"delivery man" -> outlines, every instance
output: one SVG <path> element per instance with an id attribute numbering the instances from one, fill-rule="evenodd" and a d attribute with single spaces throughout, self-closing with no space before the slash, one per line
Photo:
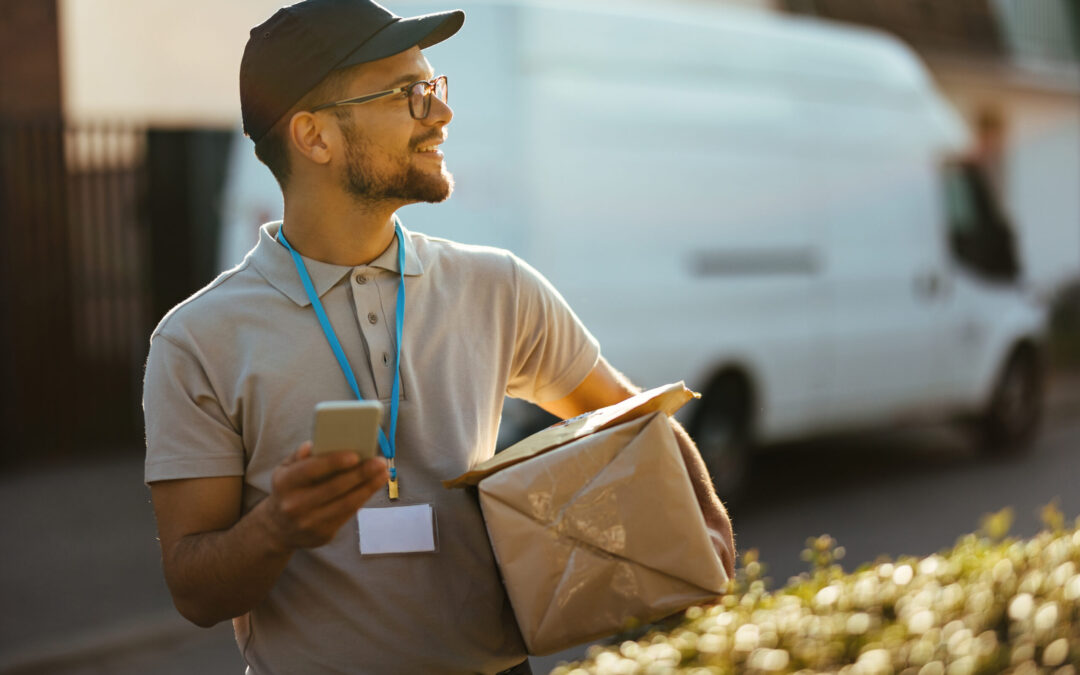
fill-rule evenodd
<path id="1" fill-rule="evenodd" d="M 527 673 L 526 651 L 501 584 L 475 496 L 440 484 L 492 456 L 504 394 L 525 398 L 564 418 L 623 400 L 637 390 L 601 358 L 597 343 L 543 276 L 507 251 L 462 245 L 407 230 L 395 214 L 403 205 L 448 199 L 453 186 L 441 150 L 451 118 L 447 77 L 437 74 L 420 50 L 454 35 L 465 19 L 461 10 L 402 19 L 369 0 L 309 0 L 280 10 L 251 31 L 239 71 L 244 130 L 283 188 L 284 220 L 263 226 L 257 245 L 241 263 L 168 313 L 152 334 L 144 391 L 147 440 L 146 473 L 158 522 L 165 577 L 179 612 L 202 627 L 233 618 L 239 648 L 253 673 Z M 381 457 L 361 462 L 353 452 L 311 455 L 312 410 L 318 401 L 378 399 L 387 411 Z M 734 552 L 730 523 L 691 439 L 676 425 L 680 445 L 698 500 L 729 575 L 733 572 Z M 380 555 L 366 554 L 358 539 L 357 516 L 360 507 L 385 507 L 395 518 L 376 537 Z M 398 552 L 400 538 L 425 528 L 438 534 L 428 551 Z"/>

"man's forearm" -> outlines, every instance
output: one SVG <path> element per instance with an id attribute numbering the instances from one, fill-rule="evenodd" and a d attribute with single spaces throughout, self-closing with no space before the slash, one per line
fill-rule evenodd
<path id="1" fill-rule="evenodd" d="M 706 467 L 695 444 L 683 427 L 672 418 L 671 423 L 698 502 L 708 527 L 719 535 L 722 550 L 718 551 L 729 577 L 733 577 L 735 566 L 735 551 L 732 526 L 726 510 L 716 493 Z"/>
<path id="2" fill-rule="evenodd" d="M 246 613 L 267 595 L 291 558 L 292 550 L 276 545 L 268 529 L 264 501 L 226 530 L 188 535 L 178 539 L 168 552 L 163 552 L 166 579 L 177 610 L 186 618 L 197 625 L 207 627 Z"/>
<path id="3" fill-rule="evenodd" d="M 245 515 L 241 515 L 242 482 L 239 476 L 163 481 L 150 484 L 161 540 L 165 577 L 176 606 L 182 615 L 202 627 L 247 613 L 266 597 L 297 549 L 320 547 L 330 542 L 345 523 L 389 480 L 387 464 L 381 457 L 363 461 L 356 453 L 341 451 L 312 456 L 311 442 L 306 442 L 274 469 L 270 494 Z"/>

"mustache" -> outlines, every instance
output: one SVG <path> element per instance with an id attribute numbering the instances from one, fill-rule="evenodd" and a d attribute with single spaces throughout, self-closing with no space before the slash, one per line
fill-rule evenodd
<path id="1" fill-rule="evenodd" d="M 434 141 L 445 141 L 445 138 L 442 133 L 437 131 L 420 138 L 412 141 L 410 145 L 413 150 L 428 144 Z"/>

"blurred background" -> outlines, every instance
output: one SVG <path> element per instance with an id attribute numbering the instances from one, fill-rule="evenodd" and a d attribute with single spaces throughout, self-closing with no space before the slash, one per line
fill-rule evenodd
<path id="1" fill-rule="evenodd" d="M 598 338 L 611 362 L 645 387 L 682 379 L 706 396 L 683 413 L 733 514 L 739 549 L 758 548 L 778 585 L 805 568 L 797 556 L 807 537 L 828 532 L 847 548 L 850 568 L 881 555 L 931 554 L 977 526 L 980 515 L 1013 505 L 1020 535 L 1037 530 L 1039 508 L 1056 497 L 1067 516 L 1080 514 L 1080 202 L 1080 2 L 1071 0 L 705 0 L 564 3 L 464 2 L 469 21 L 457 37 L 427 51 L 436 72 L 448 74 L 454 117 L 445 151 L 458 185 L 450 202 L 403 209 L 405 225 L 423 232 L 513 249 L 551 279 Z M 239 131 L 238 66 L 248 30 L 278 8 L 271 0 L 165 2 L 141 0 L 0 0 L 0 536 L 0 673 L 241 672 L 229 626 L 197 630 L 175 615 L 161 576 L 152 511 L 142 477 L 141 377 L 151 329 L 169 308 L 242 259 L 262 223 L 281 216 L 280 192 Z M 501 445 L 545 423 L 533 408 L 508 401 Z M 429 2 L 396 2 L 389 7 L 402 15 L 449 8 Z M 533 661 L 537 672 L 584 649 Z"/>

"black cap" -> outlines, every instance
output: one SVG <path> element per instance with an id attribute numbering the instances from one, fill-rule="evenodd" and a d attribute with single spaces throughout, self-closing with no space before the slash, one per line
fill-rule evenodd
<path id="1" fill-rule="evenodd" d="M 307 0 L 279 9 L 270 19 L 252 29 L 243 56 L 240 69 L 240 93 L 244 132 L 257 143 L 291 107 L 333 70 L 388 57 L 418 45 L 422 49 L 447 39 L 459 30 L 464 22 L 464 11 L 456 10 L 406 18 L 399 17 L 371 0 Z"/>

